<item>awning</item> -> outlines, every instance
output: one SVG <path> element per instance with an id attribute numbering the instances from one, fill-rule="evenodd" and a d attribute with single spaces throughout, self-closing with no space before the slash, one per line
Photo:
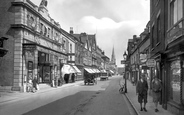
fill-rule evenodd
<path id="1" fill-rule="evenodd" d="M 98 69 L 94 68 L 93 71 L 94 69 L 95 73 L 100 73 L 100 71 Z"/>
<path id="2" fill-rule="evenodd" d="M 111 70 L 110 71 L 111 73 L 115 73 Z"/>
<path id="3" fill-rule="evenodd" d="M 96 69 L 99 74 L 101 72 L 97 69 Z"/>
<path id="4" fill-rule="evenodd" d="M 76 73 L 76 72 L 74 68 L 75 67 L 70 66 L 72 65 L 64 64 L 61 71 L 65 74 Z"/>
<path id="5" fill-rule="evenodd" d="M 92 71 L 88 68 L 84 68 L 88 73 L 92 73 Z"/>
<path id="6" fill-rule="evenodd" d="M 101 69 L 101 73 L 107 73 L 107 71 L 103 69 L 102 71 Z"/>
<path id="7" fill-rule="evenodd" d="M 75 66 L 73 66 L 77 73 L 81 73 L 81 71 Z"/>
<path id="8" fill-rule="evenodd" d="M 90 68 L 90 69 L 92 73 L 96 73 L 97 72 L 93 70 L 95 69 Z"/>
<path id="9" fill-rule="evenodd" d="M 96 74 L 97 72 L 97 71 L 94 67 L 93 70 Z"/>

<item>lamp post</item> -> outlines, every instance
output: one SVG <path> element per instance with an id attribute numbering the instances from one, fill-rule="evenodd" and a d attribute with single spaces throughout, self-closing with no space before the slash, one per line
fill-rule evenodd
<path id="1" fill-rule="evenodd" d="M 125 62 L 125 72 L 124 76 L 125 82 L 125 93 L 127 93 L 127 81 L 126 78 L 127 80 L 126 73 L 126 69 L 127 61 L 127 57 L 126 50 L 123 55 Z"/>

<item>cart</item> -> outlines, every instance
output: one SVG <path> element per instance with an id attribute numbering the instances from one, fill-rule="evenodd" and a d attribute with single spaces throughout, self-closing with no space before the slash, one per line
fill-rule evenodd
<path id="1" fill-rule="evenodd" d="M 95 75 L 90 74 L 92 75 L 89 74 L 84 77 L 84 82 L 85 86 L 86 84 L 90 85 L 88 84 L 94 84 L 92 85 L 97 84 L 97 80 L 95 76 Z"/>

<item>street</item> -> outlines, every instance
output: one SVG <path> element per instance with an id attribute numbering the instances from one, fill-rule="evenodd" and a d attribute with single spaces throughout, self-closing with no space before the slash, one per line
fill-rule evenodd
<path id="1" fill-rule="evenodd" d="M 119 115 L 136 115 L 136 114 L 124 95 L 119 93 L 118 91 L 119 87 L 119 83 L 122 78 L 122 76 L 114 76 L 109 78 L 109 80 L 103 81 L 98 80 L 98 83 L 94 85 L 85 85 L 82 81 L 77 83 L 74 85 L 63 88 L 61 87 L 53 90 L 49 90 L 48 92 L 36 94 L 22 98 L 14 100 L 10 102 L 6 103 L 0 105 L 0 114 L 3 115 L 22 115 L 20 114 L 27 115 L 114 115 L 112 114 Z"/>

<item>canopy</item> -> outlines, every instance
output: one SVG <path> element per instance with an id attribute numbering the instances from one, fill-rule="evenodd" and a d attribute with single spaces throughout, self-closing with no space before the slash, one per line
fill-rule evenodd
<path id="1" fill-rule="evenodd" d="M 81 73 L 81 71 L 75 66 L 73 66 L 75 69 L 77 73 Z"/>
<path id="2" fill-rule="evenodd" d="M 100 71 L 102 72 L 100 73 L 106 73 L 108 72 L 104 69 Z"/>
<path id="3" fill-rule="evenodd" d="M 111 69 L 110 72 L 114 74 L 114 73 Z"/>
<path id="4" fill-rule="evenodd" d="M 76 73 L 75 69 L 73 69 L 75 68 L 70 65 L 66 64 L 64 64 L 61 71 L 63 71 L 61 72 L 65 74 Z"/>
<path id="5" fill-rule="evenodd" d="M 92 69 L 87 68 L 83 68 L 89 73 L 94 73 L 90 70 Z"/>

